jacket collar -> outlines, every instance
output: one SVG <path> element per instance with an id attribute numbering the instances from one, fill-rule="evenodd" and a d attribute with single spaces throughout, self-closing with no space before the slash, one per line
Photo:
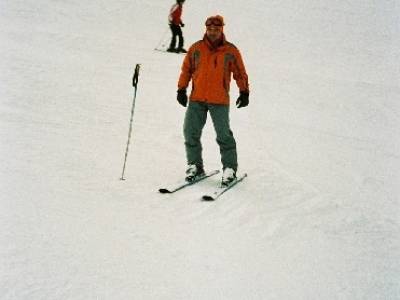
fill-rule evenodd
<path id="1" fill-rule="evenodd" d="M 225 45 L 226 43 L 226 39 L 224 33 L 222 33 L 221 38 L 214 42 L 214 43 L 209 40 L 206 34 L 204 34 L 203 40 L 209 48 L 211 50 L 216 50 L 221 47 Z"/>

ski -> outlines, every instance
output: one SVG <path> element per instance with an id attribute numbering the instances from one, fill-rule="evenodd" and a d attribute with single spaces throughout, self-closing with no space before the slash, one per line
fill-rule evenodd
<path id="1" fill-rule="evenodd" d="M 233 187 L 238 183 L 242 181 L 246 176 L 247 178 L 247 173 L 244 173 L 244 174 L 239 177 L 238 177 L 228 185 L 226 186 L 219 186 L 219 187 L 215 189 L 215 191 L 210 194 L 206 194 L 202 196 L 202 200 L 205 201 L 214 201 L 227 191 L 231 189 Z"/>
<path id="2" fill-rule="evenodd" d="M 170 52 L 166 50 L 157 48 L 155 48 L 154 51 L 162 52 L 164 53 L 177 54 L 181 54 L 186 55 L 186 52 Z"/>
<path id="3" fill-rule="evenodd" d="M 182 181 L 172 185 L 168 187 L 162 188 L 159 189 L 159 192 L 164 194 L 167 193 L 173 193 L 182 189 L 189 186 L 199 182 L 207 178 L 217 174 L 219 173 L 219 170 L 212 170 L 214 171 L 207 172 L 202 176 L 200 176 L 189 182 L 185 180 Z"/>

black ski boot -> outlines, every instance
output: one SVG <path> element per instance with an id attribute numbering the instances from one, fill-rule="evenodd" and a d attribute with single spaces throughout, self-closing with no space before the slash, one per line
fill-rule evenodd
<path id="1" fill-rule="evenodd" d="M 183 48 L 179 48 L 175 50 L 177 51 L 175 52 L 180 53 L 187 53 L 187 50 Z"/>

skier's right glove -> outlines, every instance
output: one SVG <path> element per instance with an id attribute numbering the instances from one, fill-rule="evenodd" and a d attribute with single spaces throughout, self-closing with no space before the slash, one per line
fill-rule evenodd
<path id="1" fill-rule="evenodd" d="M 186 91 L 186 89 L 181 89 L 177 91 L 177 100 L 182 106 L 186 107 L 188 99 Z"/>
<path id="2" fill-rule="evenodd" d="M 184 27 L 185 25 L 182 21 L 180 24 L 181 27 Z"/>

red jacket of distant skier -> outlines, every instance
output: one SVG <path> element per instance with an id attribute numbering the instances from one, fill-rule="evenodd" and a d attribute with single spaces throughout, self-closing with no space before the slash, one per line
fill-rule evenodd
<path id="1" fill-rule="evenodd" d="M 169 18 L 169 23 L 171 24 L 180 25 L 182 22 L 181 18 L 182 12 L 182 5 L 180 4 L 174 4 L 171 9 L 170 11 Z"/>

